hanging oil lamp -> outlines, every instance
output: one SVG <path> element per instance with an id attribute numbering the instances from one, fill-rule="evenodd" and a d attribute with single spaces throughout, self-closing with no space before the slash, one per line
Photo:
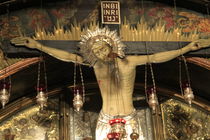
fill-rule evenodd
<path id="1" fill-rule="evenodd" d="M 38 71 L 37 86 L 36 88 L 37 92 L 36 101 L 39 106 L 42 111 L 46 105 L 47 107 L 47 102 L 48 98 L 46 92 L 47 94 L 48 89 L 47 91 L 47 81 L 46 66 L 44 59 L 42 62 L 40 61 L 38 65 Z M 44 78 L 44 83 L 40 84 L 42 83 L 40 83 L 42 79 L 40 78 L 42 78 L 41 75 L 41 62 L 42 64 L 43 62 Z"/>
<path id="2" fill-rule="evenodd" d="M 194 96 L 191 86 L 190 82 L 191 80 L 190 81 L 189 70 L 187 64 L 187 62 L 184 56 L 182 54 L 182 58 L 184 63 L 186 74 L 187 81 L 186 79 L 184 83 L 183 81 L 182 74 L 182 63 L 180 59 L 179 64 L 179 79 L 181 91 L 181 93 L 185 101 L 190 105 L 191 105 L 194 98 Z"/>
<path id="3" fill-rule="evenodd" d="M 148 101 L 148 105 L 149 103 L 150 108 L 152 108 L 152 111 L 155 112 L 157 106 L 159 105 L 156 94 L 156 91 L 154 87 L 151 87 L 147 89 Z"/>
<path id="4" fill-rule="evenodd" d="M 79 112 L 81 108 L 82 108 L 85 101 L 85 92 L 84 81 L 82 72 L 81 65 L 79 65 L 79 69 L 81 82 L 81 86 L 76 85 L 77 81 L 76 83 L 77 75 L 77 65 L 75 62 L 74 69 L 74 82 L 73 91 L 74 95 L 73 102 L 73 106 L 75 110 L 75 111 Z"/>
<path id="5" fill-rule="evenodd" d="M 43 110 L 44 106 L 48 105 L 47 104 L 47 100 L 48 98 L 46 94 L 46 90 L 45 86 L 41 85 L 42 86 L 37 87 L 37 92 L 36 101 L 39 105 L 41 110 Z"/>
<path id="6" fill-rule="evenodd" d="M 182 84 L 183 90 L 183 94 L 185 95 L 183 95 L 185 100 L 187 101 L 190 106 L 192 103 L 193 98 L 194 100 L 194 95 L 191 87 L 189 83 L 188 82 L 184 82 L 186 83 Z"/>
<path id="7" fill-rule="evenodd" d="M 10 84 L 4 81 L 4 82 L 1 83 L 0 88 L 0 101 L 2 105 L 3 109 L 5 107 L 6 103 L 8 103 L 10 96 Z"/>
<path id="8" fill-rule="evenodd" d="M 126 137 L 126 132 L 125 127 L 126 121 L 124 119 L 120 118 L 116 118 L 111 120 L 110 119 L 109 123 L 111 127 L 110 133 L 108 133 L 107 138 L 110 140 L 119 140 Z"/>
<path id="9" fill-rule="evenodd" d="M 76 90 L 76 94 L 74 94 L 73 105 L 75 109 L 75 110 L 79 112 L 83 105 L 84 104 L 83 99 L 83 98 L 80 94 L 79 90 Z"/>

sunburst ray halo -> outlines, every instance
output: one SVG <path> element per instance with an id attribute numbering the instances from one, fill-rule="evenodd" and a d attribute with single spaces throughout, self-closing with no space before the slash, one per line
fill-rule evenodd
<path id="1" fill-rule="evenodd" d="M 125 56 L 124 52 L 125 46 L 121 41 L 121 38 L 117 35 L 117 31 L 111 31 L 107 28 L 96 28 L 94 31 L 88 30 L 87 31 L 85 34 L 81 36 L 81 40 L 79 44 L 81 54 L 85 58 L 83 59 L 92 65 L 93 65 L 99 60 L 93 51 L 93 46 L 97 44 L 98 45 L 102 45 L 102 48 L 106 43 L 110 48 L 111 46 L 112 53 L 116 54 L 118 57 L 122 58 L 126 57 Z M 106 60 L 101 60 L 104 61 Z"/>

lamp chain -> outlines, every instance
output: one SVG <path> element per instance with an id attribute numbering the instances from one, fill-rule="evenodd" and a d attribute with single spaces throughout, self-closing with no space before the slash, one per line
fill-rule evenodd
<path id="1" fill-rule="evenodd" d="M 40 69 L 41 65 L 41 62 L 39 62 L 38 65 L 38 70 L 37 83 L 37 87 L 35 88 L 39 88 L 40 84 L 40 73 L 41 67 Z"/>
<path id="2" fill-rule="evenodd" d="M 85 100 L 85 89 L 83 76 L 82 71 L 81 65 L 79 65 L 79 67 L 80 73 L 82 86 L 82 90 L 83 94 L 82 92 L 83 98 L 83 103 Z"/>
<path id="3" fill-rule="evenodd" d="M 190 88 L 191 86 L 191 82 L 189 74 L 189 71 L 186 59 L 182 54 L 182 58 L 184 62 L 186 73 L 187 79 L 189 86 Z"/>
<path id="4" fill-rule="evenodd" d="M 145 87 L 144 85 L 146 98 L 147 103 L 148 103 L 148 99 L 147 90 L 147 65 L 149 64 L 145 64 Z"/>
<path id="5" fill-rule="evenodd" d="M 147 90 L 147 72 L 148 68 L 147 70 L 147 65 L 149 65 L 151 74 L 153 87 L 156 94 L 156 87 L 154 75 L 153 68 L 151 63 L 149 59 L 148 49 L 147 46 L 147 42 L 145 42 L 145 46 L 147 57 L 148 62 L 149 63 L 145 64 L 145 93 Z M 147 99 L 147 95 L 146 93 L 146 97 Z"/>
<path id="6" fill-rule="evenodd" d="M 74 83 L 73 87 L 74 85 L 73 91 L 74 89 L 74 96 L 76 93 L 76 68 L 77 70 L 76 65 L 77 65 L 75 61 L 74 66 L 74 81 L 73 85 Z"/>
<path id="7" fill-rule="evenodd" d="M 179 84 L 181 91 L 182 96 L 184 96 L 182 85 L 182 64 L 180 58 L 179 60 Z"/>
<path id="8" fill-rule="evenodd" d="M 45 84 L 46 92 L 48 92 L 48 88 L 47 87 L 48 83 L 47 82 L 47 78 L 46 67 L 46 63 L 44 59 L 43 61 L 44 68 L 44 72 Z"/>

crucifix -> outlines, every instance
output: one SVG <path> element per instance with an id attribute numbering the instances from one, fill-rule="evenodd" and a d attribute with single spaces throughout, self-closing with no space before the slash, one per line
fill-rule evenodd
<path id="1" fill-rule="evenodd" d="M 166 62 L 191 51 L 196 51 L 200 49 L 205 48 L 210 46 L 210 39 L 202 39 L 194 41 L 190 43 L 179 49 L 161 52 L 145 55 L 125 55 L 125 46 L 120 40 L 116 32 L 110 30 L 106 28 L 101 29 L 99 28 L 94 31 L 87 31 L 87 34 L 81 37 L 79 54 L 70 52 L 62 49 L 54 48 L 50 47 L 28 37 L 18 37 L 11 40 L 11 43 L 17 46 L 25 46 L 33 49 L 37 49 L 63 61 L 78 63 L 84 65 L 88 65 L 93 67 L 99 86 L 102 97 L 103 102 L 101 112 L 100 112 L 96 129 L 96 140 L 104 138 L 105 140 L 108 131 L 107 131 L 110 127 L 108 121 L 114 118 L 119 117 L 125 119 L 127 124 L 125 127 L 126 132 L 129 136 L 131 134 L 134 128 L 140 128 L 138 125 L 138 119 L 135 118 L 136 111 L 134 107 L 132 98 L 134 86 L 136 71 L 136 67 L 142 65 L 149 63 L 159 63 Z M 144 140 L 143 135 L 140 135 L 139 140 Z M 137 133 L 141 133 L 141 129 L 138 129 Z"/>

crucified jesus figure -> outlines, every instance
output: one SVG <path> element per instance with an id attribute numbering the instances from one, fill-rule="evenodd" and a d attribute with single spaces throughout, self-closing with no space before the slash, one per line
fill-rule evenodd
<path id="1" fill-rule="evenodd" d="M 118 53 L 113 53 L 113 47 L 105 41 L 100 39 L 100 36 L 99 39 L 95 39 L 95 42 L 92 42 L 90 52 L 94 54 L 94 56 L 97 60 L 90 66 L 93 66 L 94 70 L 100 90 L 103 102 L 102 107 L 101 113 L 100 113 L 96 130 L 96 140 L 103 140 L 106 136 L 108 131 L 103 129 L 109 129 L 108 121 L 115 116 L 121 116 L 121 118 L 127 119 L 126 125 L 130 123 L 135 115 L 135 110 L 133 104 L 132 96 L 134 88 L 135 77 L 136 73 L 136 66 L 143 65 L 149 63 L 160 63 L 168 61 L 188 52 L 193 51 L 210 46 L 210 39 L 202 39 L 192 42 L 181 49 L 164 52 L 148 55 L 131 55 L 123 57 L 119 57 Z M 83 55 L 79 55 L 71 53 L 66 51 L 48 47 L 43 45 L 36 41 L 28 37 L 19 37 L 11 40 L 12 43 L 18 46 L 25 46 L 31 48 L 35 48 L 51 55 L 54 57 L 64 61 L 78 63 L 82 64 L 86 63 Z M 132 125 L 125 126 L 131 128 L 126 128 L 128 135 L 132 133 L 133 127 L 140 127 L 135 125 L 135 123 Z M 117 69 L 117 77 L 112 75 L 113 69 Z M 139 140 L 143 140 L 144 138 L 140 136 Z M 117 84 L 115 82 L 117 78 Z"/>

